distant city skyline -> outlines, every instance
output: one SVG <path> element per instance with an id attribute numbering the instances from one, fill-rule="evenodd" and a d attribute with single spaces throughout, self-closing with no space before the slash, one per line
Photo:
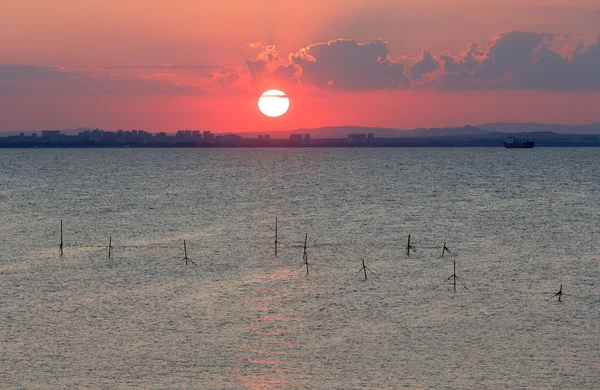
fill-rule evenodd
<path id="1" fill-rule="evenodd" d="M 19 131 L 8 131 L 0 129 L 0 137 L 23 134 L 28 136 L 56 132 L 72 135 L 81 134 L 87 131 L 99 130 L 109 133 L 127 133 L 135 132 L 155 134 L 175 135 L 183 132 L 190 133 L 235 134 L 240 134 L 245 137 L 254 137 L 260 135 L 268 135 L 281 138 L 287 138 L 290 134 L 299 133 L 307 133 L 318 138 L 338 138 L 345 135 L 349 132 L 373 132 L 379 136 L 405 136 L 411 133 L 418 133 L 424 131 L 441 135 L 458 128 L 472 128 L 481 130 L 485 132 L 516 133 L 523 133 L 550 132 L 560 134 L 600 134 L 600 122 L 573 125 L 561 123 L 518 122 L 492 122 L 475 125 L 467 124 L 460 126 L 455 126 L 404 128 L 404 129 L 389 127 L 365 126 L 326 126 L 310 128 L 281 129 L 243 132 L 236 131 L 214 132 L 209 128 L 179 129 L 172 131 L 148 131 L 144 129 L 103 129 L 91 127 L 86 127 L 71 129 L 39 129 Z"/>
<path id="2" fill-rule="evenodd" d="M 0 148 L 130 148 L 217 148 L 330 147 L 496 147 L 515 144 L 515 139 L 528 142 L 517 142 L 521 148 L 525 145 L 531 149 L 537 141 L 538 146 L 555 147 L 600 147 L 600 131 L 596 134 L 562 134 L 546 131 L 522 134 L 515 136 L 500 132 L 469 126 L 457 128 L 429 129 L 417 129 L 406 131 L 387 129 L 348 127 L 317 129 L 299 129 L 295 132 L 266 134 L 243 133 L 237 134 L 215 134 L 210 131 L 192 130 L 180 130 L 173 134 L 162 132 L 153 134 L 142 130 L 125 131 L 84 130 L 75 135 L 65 134 L 55 130 L 48 130 L 28 135 L 21 133 L 0 138 Z M 504 138 L 504 144 L 499 143 Z"/>
<path id="3" fill-rule="evenodd" d="M 0 15 L 0 130 L 31 131 L 38 129 L 69 129 L 92 125 L 107 129 L 140 128 L 153 132 L 172 132 L 182 128 L 208 128 L 215 132 L 269 131 L 344 125 L 403 128 L 458 126 L 491 122 L 533 122 L 578 124 L 600 122 L 600 3 L 595 0 L 404 0 L 367 0 L 282 2 L 274 0 L 202 2 L 179 0 L 167 3 L 156 0 L 131 0 L 126 3 L 110 0 L 79 3 L 68 0 L 45 2 L 29 0 L 7 0 Z M 262 116 L 256 104 L 261 93 L 274 88 L 283 90 L 290 99 L 290 111 L 276 119 Z"/>

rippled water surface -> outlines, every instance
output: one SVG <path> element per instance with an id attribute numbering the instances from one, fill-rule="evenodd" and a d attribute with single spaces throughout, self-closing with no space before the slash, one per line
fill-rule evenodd
<path id="1" fill-rule="evenodd" d="M 600 381 L 600 149 L 391 149 L 256 149 L 0 150 L 0 388 L 222 388 L 229 389 L 330 388 L 598 388 Z M 304 235 L 308 233 L 309 274 L 302 268 Z M 60 219 L 64 225 L 64 257 L 58 257 Z M 274 217 L 278 217 L 279 251 L 274 255 Z M 408 257 L 404 252 L 408 233 L 417 250 Z M 456 293 L 451 282 L 454 260 L 459 278 Z M 565 294 L 561 303 L 552 297 L 562 283 Z M 183 262 L 183 239 L 194 266 Z M 363 258 L 371 272 L 367 281 L 360 272 Z M 112 259 L 106 258 L 109 236 L 113 244 Z M 451 252 L 441 258 L 444 241 Z"/>

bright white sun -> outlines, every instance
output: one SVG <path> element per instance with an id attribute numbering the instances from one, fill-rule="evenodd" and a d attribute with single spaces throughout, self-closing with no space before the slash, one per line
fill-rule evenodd
<path id="1" fill-rule="evenodd" d="M 271 117 L 278 117 L 284 114 L 288 111 L 289 107 L 289 99 L 284 92 L 277 90 L 269 90 L 262 94 L 258 101 L 258 106 L 261 112 L 265 115 Z"/>

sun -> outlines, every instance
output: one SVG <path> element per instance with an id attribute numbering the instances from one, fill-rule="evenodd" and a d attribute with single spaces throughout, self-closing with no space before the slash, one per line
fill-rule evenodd
<path id="1" fill-rule="evenodd" d="M 258 101 L 258 106 L 261 112 L 265 115 L 271 117 L 278 117 L 284 114 L 288 111 L 290 103 L 289 99 L 285 93 L 281 91 L 277 90 L 269 90 L 262 94 Z"/>

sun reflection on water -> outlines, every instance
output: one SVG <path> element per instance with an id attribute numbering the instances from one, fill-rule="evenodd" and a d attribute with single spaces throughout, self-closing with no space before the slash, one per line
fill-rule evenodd
<path id="1" fill-rule="evenodd" d="M 295 363 L 286 357 L 296 349 L 295 341 L 302 322 L 301 315 L 292 311 L 288 302 L 299 299 L 305 289 L 298 288 L 286 289 L 285 293 L 281 293 L 282 288 L 277 288 L 277 284 L 284 283 L 297 283 L 294 271 L 287 269 L 275 269 L 265 274 L 251 275 L 252 281 L 245 300 L 243 319 L 245 323 L 245 334 L 243 338 L 249 343 L 243 347 L 236 373 L 236 379 L 241 386 L 248 389 L 277 389 L 295 386 L 298 370 Z"/>

